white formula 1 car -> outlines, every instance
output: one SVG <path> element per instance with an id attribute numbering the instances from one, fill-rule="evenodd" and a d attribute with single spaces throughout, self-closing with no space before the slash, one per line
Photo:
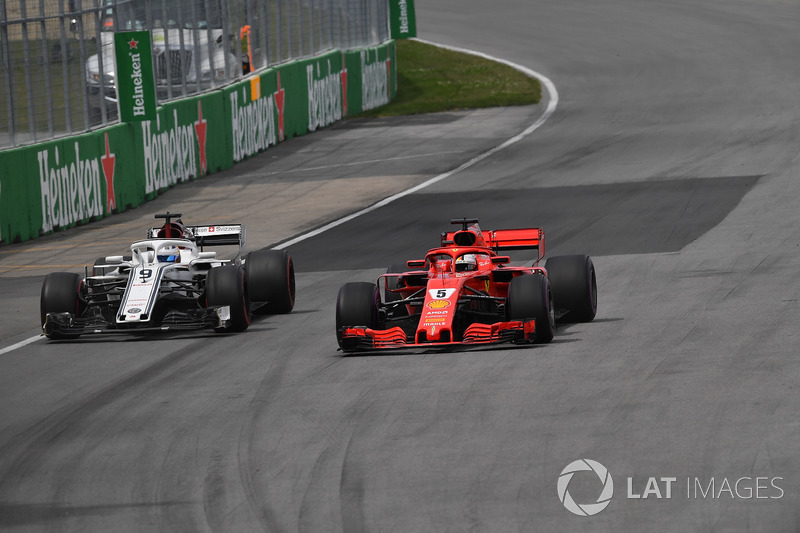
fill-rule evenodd
<path id="1" fill-rule="evenodd" d="M 178 213 L 155 214 L 156 219 L 166 219 L 162 227 L 148 230 L 147 239 L 135 242 L 130 247 L 131 255 L 102 257 L 95 262 L 90 276 L 87 267 L 85 275 L 63 272 L 48 273 L 42 285 L 40 310 L 43 334 L 52 339 L 67 339 L 90 333 L 113 333 L 182 330 L 212 328 L 218 332 L 241 332 L 248 328 L 252 313 L 289 313 L 294 305 L 295 279 L 292 259 L 286 251 L 262 250 L 251 252 L 242 259 L 240 255 L 245 243 L 245 226 L 240 224 L 184 226 Z M 216 251 L 205 251 L 206 246 L 238 246 L 235 258 L 228 260 L 218 259 Z"/>

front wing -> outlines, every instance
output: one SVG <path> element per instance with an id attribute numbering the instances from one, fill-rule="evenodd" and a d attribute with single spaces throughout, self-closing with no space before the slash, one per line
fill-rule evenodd
<path id="1" fill-rule="evenodd" d="M 207 308 L 182 312 L 168 313 L 159 323 L 134 323 L 128 324 L 109 321 L 99 315 L 77 316 L 71 313 L 47 313 L 43 327 L 43 333 L 49 337 L 54 335 L 73 336 L 88 334 L 113 334 L 159 332 L 171 332 L 224 327 L 227 323 L 226 315 L 213 308 Z"/>
<path id="2" fill-rule="evenodd" d="M 394 327 L 389 329 L 381 330 L 364 327 L 345 327 L 340 330 L 340 344 L 343 351 L 381 350 L 403 348 L 422 348 L 468 346 L 505 343 L 529 343 L 535 341 L 535 320 L 517 321 L 499 322 L 492 324 L 472 323 L 464 332 L 462 341 L 450 342 L 428 342 L 418 343 L 413 338 L 409 339 L 402 327 Z"/>

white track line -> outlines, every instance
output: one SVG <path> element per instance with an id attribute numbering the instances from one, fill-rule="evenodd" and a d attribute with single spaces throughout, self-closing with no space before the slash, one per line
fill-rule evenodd
<path id="1" fill-rule="evenodd" d="M 368 207 L 327 224 L 321 227 L 274 246 L 273 249 L 283 249 L 320 234 L 363 215 L 372 212 L 397 200 L 421 190 L 441 181 L 457 173 L 467 169 L 511 145 L 516 143 L 529 135 L 543 125 L 554 112 L 558 104 L 558 93 L 553 82 L 541 74 L 520 65 L 476 51 L 434 43 L 418 39 L 418 41 L 450 50 L 473 55 L 507 65 L 531 77 L 538 78 L 550 96 L 545 112 L 532 124 L 522 132 L 499 145 L 481 154 L 452 170 L 434 177 L 418 185 L 384 199 Z"/>
<path id="2" fill-rule="evenodd" d="M 469 168 L 529 135 L 543 125 L 554 112 L 558 103 L 558 93 L 553 82 L 543 75 L 520 65 L 476 51 L 434 43 L 417 38 L 418 41 L 450 50 L 477 56 L 509 66 L 531 77 L 539 79 L 542 84 L 550 95 L 547 107 L 541 117 L 522 132 L 499 145 L 481 154 L 452 170 L 434 177 L 416 186 L 386 198 L 368 207 L 275 246 L 272 249 L 282 249 L 308 239 L 370 212 L 374 211 L 399 199 L 414 193 Z M 38 340 L 43 337 L 36 336 L 0 350 L 0 355 L 16 350 Z"/>
<path id="3" fill-rule="evenodd" d="M 5 348 L 0 349 L 0 355 L 13 351 L 19 348 L 23 347 L 36 341 L 43 337 L 40 335 L 38 335 L 12 345 Z"/>

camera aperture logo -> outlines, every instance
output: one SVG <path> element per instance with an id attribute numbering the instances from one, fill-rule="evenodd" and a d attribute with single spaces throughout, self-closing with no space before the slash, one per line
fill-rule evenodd
<path id="1" fill-rule="evenodd" d="M 557 487 L 560 500 L 567 510 L 579 516 L 592 516 L 598 514 L 607 507 L 613 496 L 614 487 L 612 477 L 605 466 L 596 461 L 589 459 L 580 459 L 569 464 L 563 469 L 559 477 Z M 568 489 L 570 482 L 575 474 L 581 472 L 591 472 L 598 477 L 602 485 L 602 490 L 595 503 L 578 504 L 572 497 Z"/>

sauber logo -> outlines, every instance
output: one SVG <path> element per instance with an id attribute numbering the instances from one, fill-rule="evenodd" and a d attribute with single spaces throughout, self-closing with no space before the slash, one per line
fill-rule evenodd
<path id="1" fill-rule="evenodd" d="M 432 300 L 426 305 L 430 309 L 440 309 L 445 308 L 451 305 L 451 302 L 447 300 Z"/>

